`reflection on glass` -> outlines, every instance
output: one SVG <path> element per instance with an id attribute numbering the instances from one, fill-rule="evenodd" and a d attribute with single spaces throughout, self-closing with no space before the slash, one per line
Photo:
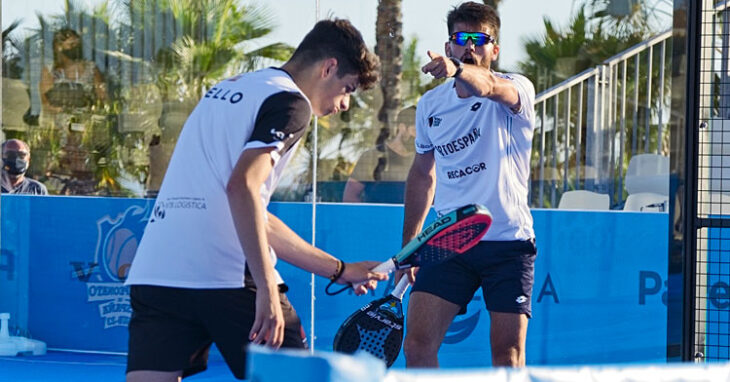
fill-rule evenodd
<path id="1" fill-rule="evenodd" d="M 381 129 L 374 147 L 369 149 L 360 155 L 351 174 L 345 186 L 342 202 L 403 203 L 404 184 L 414 156 L 415 120 L 415 107 L 410 107 L 401 111 L 396 119 L 395 134 L 390 138 L 391 132 L 386 128 Z"/>
<path id="2" fill-rule="evenodd" d="M 30 172 L 40 177 L 54 194 L 137 196 L 154 196 L 160 184 L 179 132 L 200 96 L 214 83 L 233 74 L 275 64 L 288 58 L 292 52 L 290 44 L 278 42 L 264 43 L 258 42 L 274 30 L 274 16 L 263 7 L 235 2 L 219 2 L 143 0 L 121 4 L 108 0 L 94 0 L 87 5 L 67 1 L 60 12 L 31 5 L 9 7 L 11 11 L 26 10 L 27 14 L 12 14 L 19 20 L 4 30 L 3 80 L 3 131 L 7 137 L 25 139 L 35 150 Z"/>
<path id="3" fill-rule="evenodd" d="M 41 77 L 39 85 L 39 93 L 41 101 L 40 127 L 49 131 L 57 131 L 54 137 L 58 146 L 57 165 L 48 169 L 55 179 L 61 179 L 65 185 L 58 192 L 74 195 L 94 194 L 97 182 L 94 172 L 98 163 L 89 162 L 92 150 L 108 148 L 112 145 L 106 118 L 102 111 L 107 98 L 105 81 L 95 62 L 84 58 L 81 37 L 74 29 L 63 27 L 53 32 L 52 45 L 52 62 L 41 69 Z"/>
<path id="4" fill-rule="evenodd" d="M 110 0 L 94 0 L 84 4 L 66 3 L 60 11 L 43 9 L 32 1 L 25 7 L 3 5 L 4 14 L 11 12 L 3 38 L 3 130 L 8 138 L 24 139 L 34 150 L 34 159 L 29 171 L 48 185 L 50 193 L 140 196 L 155 196 L 182 125 L 205 89 L 228 75 L 279 63 L 291 54 L 289 36 L 300 35 L 317 19 L 312 5 L 292 0 L 258 6 L 255 1 L 216 2 L 144 0 L 117 4 Z M 557 0 L 553 2 L 531 2 L 528 10 L 519 2 L 489 1 L 499 10 L 504 26 L 500 41 L 503 51 L 495 65 L 497 71 L 524 73 L 535 85 L 538 93 L 536 106 L 537 126 L 531 163 L 531 206 L 556 207 L 565 191 L 584 190 L 609 195 L 612 209 L 621 208 L 628 195 L 623 182 L 631 156 L 644 153 L 667 155 L 670 76 L 665 74 L 672 47 L 671 40 L 660 36 L 671 26 L 671 0 L 639 1 Z M 383 61 L 381 88 L 359 93 L 346 115 L 318 120 L 318 152 L 312 157 L 313 135 L 298 150 L 309 166 L 287 175 L 275 197 L 281 200 L 303 200 L 312 192 L 311 175 L 313 160 L 317 161 L 318 200 L 342 201 L 345 186 L 362 154 L 372 148 L 383 128 L 396 136 L 395 117 L 402 108 L 416 104 L 423 93 L 439 84 L 421 73 L 428 49 L 441 54 L 448 37 L 441 15 L 462 1 L 412 0 L 346 3 L 326 0 L 320 3 L 318 18 L 334 16 L 351 18 Z M 593 69 L 594 75 L 578 79 L 572 77 Z M 631 57 L 610 58 L 632 49 Z M 552 88 L 557 90 L 541 98 L 540 93 Z"/>

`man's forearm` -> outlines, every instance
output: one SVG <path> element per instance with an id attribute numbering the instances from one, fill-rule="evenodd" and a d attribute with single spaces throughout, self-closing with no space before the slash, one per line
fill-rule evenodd
<path id="1" fill-rule="evenodd" d="M 251 190 L 244 187 L 229 190 L 228 195 L 229 203 L 235 226 L 241 245 L 246 257 L 246 262 L 258 290 L 266 290 L 270 293 L 276 293 L 277 288 L 274 268 L 269 253 L 264 217 L 265 210 L 258 196 Z"/>
<path id="2" fill-rule="evenodd" d="M 267 232 L 267 237 L 271 246 L 275 250 L 277 257 L 295 266 L 324 277 L 329 277 L 335 274 L 338 268 L 338 259 L 327 253 L 313 246 L 301 238 L 275 215 L 268 213 Z"/>
<path id="3" fill-rule="evenodd" d="M 426 176 L 417 172 L 412 168 L 407 178 L 405 194 L 405 206 L 402 245 L 406 244 L 418 234 L 424 222 L 433 200 L 435 184 L 433 176 L 430 174 Z"/>
<path id="4" fill-rule="evenodd" d="M 475 65 L 464 64 L 464 68 L 462 72 L 456 79 L 458 84 L 462 85 L 471 95 L 479 97 L 485 97 L 497 102 L 501 103 L 513 109 L 519 109 L 519 96 L 516 90 L 509 80 L 502 79 L 488 69 Z"/>

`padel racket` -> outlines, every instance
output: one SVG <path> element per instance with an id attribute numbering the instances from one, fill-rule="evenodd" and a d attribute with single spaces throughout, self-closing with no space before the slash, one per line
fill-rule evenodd
<path id="1" fill-rule="evenodd" d="M 471 204 L 455 210 L 438 218 L 401 249 L 399 253 L 371 270 L 375 272 L 389 273 L 396 270 L 401 269 L 439 263 L 464 252 L 476 245 L 489 228 L 492 222 L 492 217 L 486 207 L 476 204 Z M 324 291 L 329 295 L 337 294 L 351 287 L 351 285 L 330 293 L 329 288 L 334 282 L 333 280 Z"/>
<path id="2" fill-rule="evenodd" d="M 403 338 L 403 326 L 404 318 L 402 306 L 402 299 L 410 284 L 407 276 L 404 275 L 391 294 L 387 296 L 373 301 L 359 309 L 347 318 L 336 333 L 332 350 L 340 352 L 351 354 L 359 350 L 365 351 L 382 360 L 390 367 L 396 359 L 401 349 Z"/>

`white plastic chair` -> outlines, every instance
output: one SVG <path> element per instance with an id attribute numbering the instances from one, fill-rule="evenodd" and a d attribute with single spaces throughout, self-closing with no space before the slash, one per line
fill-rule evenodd
<path id="1" fill-rule="evenodd" d="M 630 194 L 626 199 L 623 210 L 626 211 L 653 212 L 666 212 L 668 209 L 668 196 L 656 193 L 642 192 L 640 193 Z"/>
<path id="2" fill-rule="evenodd" d="M 568 209 L 591 210 L 609 210 L 610 204 L 609 195 L 583 190 L 576 190 L 574 191 L 568 191 L 563 194 L 558 205 L 558 209 Z"/>
<path id="3" fill-rule="evenodd" d="M 629 194 L 644 193 L 651 193 L 665 195 L 669 195 L 669 158 L 658 154 L 641 154 L 631 157 L 625 178 L 625 189 Z"/>

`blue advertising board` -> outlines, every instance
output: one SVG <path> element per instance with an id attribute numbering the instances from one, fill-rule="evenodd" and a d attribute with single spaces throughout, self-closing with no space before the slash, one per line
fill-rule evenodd
<path id="1" fill-rule="evenodd" d="M 667 215 L 662 213 L 596 212 L 535 209 L 533 213 L 538 250 L 533 301 L 533 315 L 528 330 L 527 359 L 530 364 L 561 364 L 665 361 L 666 346 Z M 126 351 L 127 325 L 130 315 L 128 288 L 122 284 L 152 208 L 152 200 L 66 197 L 19 197 L 2 195 L 2 254 L 0 258 L 0 311 L 10 311 L 17 326 L 27 328 L 34 337 L 46 342 L 50 348 L 121 352 Z M 399 251 L 403 211 L 400 205 L 317 204 L 316 209 L 316 245 L 346 261 L 384 260 Z M 316 350 L 330 350 L 334 334 L 341 323 L 349 314 L 372 299 L 389 292 L 393 282 L 382 283 L 371 295 L 356 297 L 346 293 L 331 297 L 324 294 L 327 279 L 316 277 L 312 296 L 311 275 L 280 261 L 277 266 L 290 288 L 289 295 Z M 457 317 L 449 329 L 439 355 L 443 367 L 489 366 L 491 357 L 489 347 L 489 316 L 479 291 L 463 315 Z M 312 235 L 312 205 L 303 203 L 272 203 L 269 209 L 308 242 Z M 396 362 L 395 367 L 405 366 L 402 355 Z"/>

